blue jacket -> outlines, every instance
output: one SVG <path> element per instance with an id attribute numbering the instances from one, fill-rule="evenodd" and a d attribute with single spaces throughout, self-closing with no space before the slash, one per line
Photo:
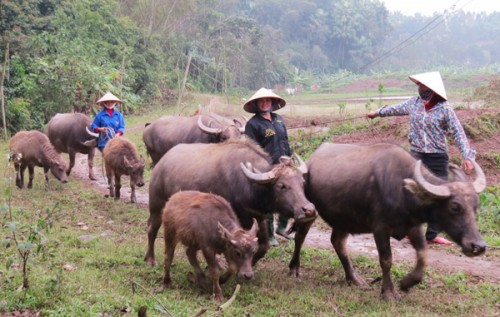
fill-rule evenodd
<path id="1" fill-rule="evenodd" d="M 109 131 L 106 133 L 100 133 L 98 140 L 98 147 L 101 151 L 104 148 L 109 139 L 111 139 L 115 134 L 119 132 L 124 133 L 125 125 L 123 114 L 119 111 L 113 108 L 113 113 L 111 117 L 105 108 L 98 113 L 96 115 L 91 125 L 91 129 L 93 132 L 97 128 L 105 127 L 112 128 L 113 132 Z"/>

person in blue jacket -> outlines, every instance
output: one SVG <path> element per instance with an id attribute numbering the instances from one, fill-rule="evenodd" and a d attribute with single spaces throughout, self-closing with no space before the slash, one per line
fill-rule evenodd
<path id="1" fill-rule="evenodd" d="M 91 125 L 91 130 L 99 134 L 97 147 L 102 152 L 108 141 L 114 137 L 123 135 L 125 128 L 124 115 L 114 107 L 121 103 L 121 100 L 108 91 L 104 96 L 97 101 L 97 104 L 101 105 L 103 109 L 97 113 Z"/>
<path id="2" fill-rule="evenodd" d="M 245 135 L 257 142 L 271 157 L 273 164 L 278 164 L 280 156 L 291 156 L 292 152 L 288 140 L 287 130 L 282 118 L 280 115 L 273 112 L 285 106 L 286 102 L 284 99 L 277 95 L 269 89 L 261 88 L 244 104 L 244 111 L 256 114 L 246 123 L 245 130 Z M 280 214 L 276 233 L 281 236 L 289 240 L 294 239 L 285 233 L 289 218 Z M 270 243 L 273 247 L 279 245 L 274 235 L 274 217 L 271 213 L 268 218 L 268 226 Z"/>

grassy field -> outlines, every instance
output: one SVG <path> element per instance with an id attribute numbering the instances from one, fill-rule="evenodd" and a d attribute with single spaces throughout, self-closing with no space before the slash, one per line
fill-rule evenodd
<path id="1" fill-rule="evenodd" d="M 71 176 L 68 184 L 60 184 L 50 175 L 52 191 L 45 192 L 42 171 L 37 167 L 33 190 L 17 190 L 13 183 L 13 168 L 7 161 L 7 144 L 3 141 L 0 145 L 0 183 L 2 196 L 0 204 L 0 315 L 13 316 L 13 312 L 38 313 L 42 316 L 136 316 L 141 306 L 147 306 L 148 316 L 192 316 L 201 308 L 207 308 L 206 316 L 472 316 L 494 316 L 499 314 L 500 288 L 496 283 L 463 273 L 445 274 L 434 268 L 428 268 L 424 282 L 403 296 L 400 302 L 385 302 L 380 299 L 380 269 L 377 260 L 364 256 L 352 256 L 358 271 L 371 285 L 364 287 L 351 286 L 345 282 L 343 270 L 333 250 L 304 248 L 302 258 L 303 275 L 299 278 L 288 277 L 288 264 L 293 248 L 293 242 L 272 249 L 255 267 L 255 280 L 244 282 L 233 279 L 222 286 L 225 299 L 229 298 L 239 282 L 242 288 L 232 304 L 225 312 L 218 311 L 218 305 L 213 302 L 209 290 L 202 290 L 187 281 L 186 275 L 191 269 L 181 246 L 177 248 L 172 273 L 173 289 L 161 291 L 163 272 L 163 241 L 158 239 L 156 247 L 158 266 L 150 267 L 144 264 L 148 210 L 146 206 L 133 205 L 124 200 L 116 201 L 106 198 L 92 187 L 92 183 L 80 181 Z M 484 214 L 489 215 L 478 224 L 488 243 L 498 243 L 499 215 L 498 190 L 481 195 Z M 142 129 L 145 123 L 172 111 L 161 109 L 154 112 L 126 118 L 127 130 L 126 137 L 133 141 L 142 155 L 146 154 L 142 139 Z M 392 270 L 393 279 L 397 282 L 411 269 L 413 264 L 395 263 Z M 148 167 L 144 179 L 149 180 L 151 171 Z M 94 168 L 102 168 L 97 161 Z M 23 262 L 27 270 L 23 274 Z M 29 288 L 22 287 L 28 281 Z"/>

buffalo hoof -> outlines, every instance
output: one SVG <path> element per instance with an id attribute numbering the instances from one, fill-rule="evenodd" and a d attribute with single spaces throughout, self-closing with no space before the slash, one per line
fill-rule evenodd
<path id="1" fill-rule="evenodd" d="M 156 262 L 155 259 L 146 258 L 144 259 L 145 263 L 149 266 L 153 266 L 152 267 L 156 266 Z"/>
<path id="2" fill-rule="evenodd" d="M 299 267 L 295 268 L 290 268 L 288 275 L 291 276 L 299 277 L 301 276 L 300 269 Z"/>
<path id="3" fill-rule="evenodd" d="M 162 292 L 167 289 L 171 289 L 172 288 L 171 281 L 167 281 L 169 282 L 165 282 L 164 281 L 163 286 L 161 289 Z"/>
<path id="4" fill-rule="evenodd" d="M 422 276 L 420 275 L 410 273 L 406 276 L 400 281 L 399 286 L 400 290 L 407 292 L 415 285 L 420 283 L 422 279 Z"/>
<path id="5" fill-rule="evenodd" d="M 89 179 L 92 180 L 97 180 L 97 178 L 93 175 L 89 175 Z"/>
<path id="6" fill-rule="evenodd" d="M 382 291 L 381 296 L 383 300 L 388 301 L 398 301 L 402 298 L 401 297 L 396 291 L 385 290 L 387 291 Z"/>
<path id="7" fill-rule="evenodd" d="M 213 294 L 214 298 L 214 301 L 218 303 L 222 303 L 224 299 L 223 295 L 221 294 Z"/>
<path id="8" fill-rule="evenodd" d="M 357 286 L 363 286 L 368 285 L 367 282 L 356 273 L 355 273 L 351 275 L 353 276 L 347 278 L 347 282 L 350 284 L 353 284 Z"/>
<path id="9" fill-rule="evenodd" d="M 205 289 L 207 288 L 207 284 L 206 279 L 204 275 L 194 276 L 196 275 L 192 272 L 190 272 L 187 274 L 187 278 L 191 283 L 196 284 L 203 289 Z"/>

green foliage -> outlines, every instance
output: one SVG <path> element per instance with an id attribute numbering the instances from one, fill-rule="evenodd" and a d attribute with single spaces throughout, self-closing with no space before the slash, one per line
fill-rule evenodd
<path id="1" fill-rule="evenodd" d="M 368 112 L 372 110 L 372 107 L 371 106 L 373 102 L 373 99 L 369 99 L 369 100 L 365 105 L 365 110 Z"/>
<path id="2" fill-rule="evenodd" d="M 289 142 L 291 147 L 293 151 L 299 155 L 304 160 L 308 158 L 317 148 L 320 145 L 324 142 L 328 142 L 330 139 L 329 133 L 322 133 L 318 135 L 312 135 L 303 130 L 299 130 L 296 135 L 289 136 Z"/>
<path id="3" fill-rule="evenodd" d="M 11 205 L 12 197 L 12 192 L 11 187 L 4 192 L 4 197 L 8 204 L 2 208 L 2 213 L 5 213 L 4 223 L 0 223 L 1 226 L 7 228 L 7 233 L 3 239 L 2 243 L 2 247 L 8 249 L 12 247 L 11 252 L 7 252 L 4 256 L 6 260 L 5 267 L 9 271 L 14 265 L 20 266 L 22 274 L 22 288 L 27 290 L 30 286 L 29 277 L 30 268 L 28 267 L 34 263 L 32 259 L 33 256 L 40 256 L 44 258 L 50 257 L 52 252 L 51 248 L 47 244 L 47 240 L 45 236 L 49 231 L 52 226 L 51 218 L 54 210 L 57 209 L 58 202 L 52 211 L 46 207 L 45 211 L 33 211 L 32 213 L 26 212 L 21 208 L 15 208 Z"/>
<path id="4" fill-rule="evenodd" d="M 482 234 L 488 245 L 498 247 L 500 247 L 500 189 L 497 185 L 496 187 L 488 187 L 485 192 L 480 194 L 480 201 L 481 209 L 477 220 L 479 229 Z"/>
<path id="5" fill-rule="evenodd" d="M 379 99 L 379 109 L 382 105 L 382 95 L 383 95 L 385 91 L 385 87 L 383 83 L 379 83 L 378 87 Z"/>
<path id="6" fill-rule="evenodd" d="M 337 104 L 337 105 L 339 109 L 339 116 L 343 117 L 344 115 L 345 117 L 345 111 L 347 104 L 346 102 L 341 102 Z"/>
<path id="7" fill-rule="evenodd" d="M 5 92 L 8 100 L 20 100 L 11 105 L 11 111 L 7 113 L 10 131 L 15 132 L 24 128 L 42 129 L 44 125 L 55 113 L 76 111 L 89 113 L 97 97 L 107 91 L 111 91 L 123 100 L 125 113 L 133 112 L 141 100 L 142 96 L 153 97 L 158 93 L 157 87 L 160 71 L 161 58 L 154 45 L 145 46 L 140 30 L 126 18 L 119 17 L 116 13 L 117 3 L 113 0 L 98 1 L 94 0 L 80 0 L 76 1 L 64 1 L 48 10 L 41 6 L 31 7 L 29 12 L 35 15 L 50 14 L 51 26 L 34 30 L 23 44 L 26 48 L 14 47 L 13 55 Z M 20 111 L 21 100 L 24 112 Z"/>
<path id="8" fill-rule="evenodd" d="M 8 130 L 11 135 L 15 134 L 18 130 L 28 130 L 40 128 L 40 126 L 37 126 L 32 118 L 30 109 L 29 108 L 30 104 L 26 101 L 22 99 L 15 99 L 7 102 L 6 117 L 10 118 L 8 128 Z"/>

